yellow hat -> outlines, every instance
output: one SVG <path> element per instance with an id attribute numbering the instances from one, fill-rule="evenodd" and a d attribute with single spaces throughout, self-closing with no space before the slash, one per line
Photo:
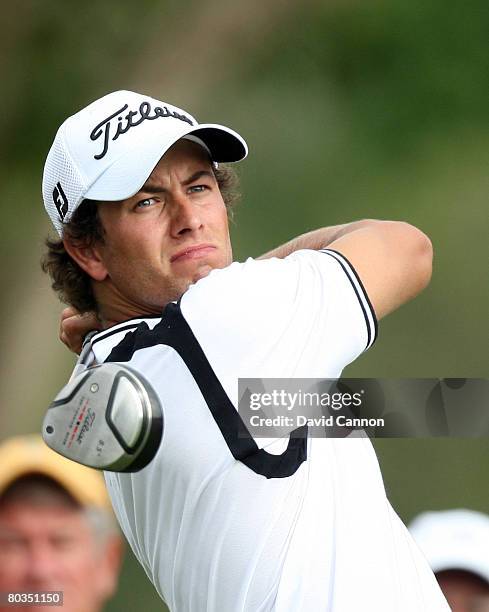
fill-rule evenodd
<path id="1" fill-rule="evenodd" d="M 54 452 L 45 444 L 40 435 L 36 434 L 27 435 L 9 438 L 0 444 L 0 497 L 9 486 L 19 478 L 29 474 L 40 474 L 51 478 L 67 491 L 73 498 L 83 506 L 94 506 L 104 509 L 110 509 L 111 507 L 103 478 L 101 474 L 95 470 L 71 461 Z"/>

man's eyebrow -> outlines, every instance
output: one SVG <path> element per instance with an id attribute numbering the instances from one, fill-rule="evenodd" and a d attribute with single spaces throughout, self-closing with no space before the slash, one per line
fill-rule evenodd
<path id="1" fill-rule="evenodd" d="M 182 185 L 188 185 L 203 177 L 214 178 L 214 175 L 212 171 L 208 170 L 201 170 L 196 172 L 191 176 L 189 178 L 182 182 Z"/>
<path id="2" fill-rule="evenodd" d="M 157 193 L 164 192 L 167 190 L 162 185 L 155 181 L 149 180 L 141 187 L 140 192 L 149 193 Z M 186 186 L 190 184 L 203 177 L 215 178 L 213 172 L 209 170 L 199 170 L 183 181 L 182 185 Z"/>

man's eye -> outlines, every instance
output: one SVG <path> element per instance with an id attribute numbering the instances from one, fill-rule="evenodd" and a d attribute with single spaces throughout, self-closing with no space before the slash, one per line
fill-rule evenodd
<path id="1" fill-rule="evenodd" d="M 76 538 L 69 535 L 53 535 L 51 538 L 51 543 L 53 547 L 60 550 L 63 549 L 68 549 L 73 547 L 76 543 Z"/>
<path id="2" fill-rule="evenodd" d="M 189 191 L 193 193 L 199 193 L 204 191 L 208 188 L 207 187 L 206 185 L 194 185 L 189 188 Z"/>
<path id="3" fill-rule="evenodd" d="M 18 550 L 25 548 L 26 544 L 25 540 L 21 537 L 12 536 L 9 536 L 0 538 L 0 548 L 4 551 L 11 550 L 9 551 Z"/>
<path id="4" fill-rule="evenodd" d="M 142 200 L 138 202 L 137 201 L 136 208 L 139 209 L 147 208 L 151 206 L 156 202 L 155 198 L 146 198 Z"/>

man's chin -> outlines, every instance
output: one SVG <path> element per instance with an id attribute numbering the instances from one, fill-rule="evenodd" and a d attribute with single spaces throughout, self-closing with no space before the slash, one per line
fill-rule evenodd
<path id="1" fill-rule="evenodd" d="M 193 277 L 193 278 L 192 282 L 195 283 L 199 280 L 205 277 L 214 269 L 212 266 L 208 265 L 204 265 L 197 270 Z"/>

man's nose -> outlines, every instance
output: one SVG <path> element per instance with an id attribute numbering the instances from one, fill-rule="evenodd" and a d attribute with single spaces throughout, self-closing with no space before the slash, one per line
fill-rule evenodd
<path id="1" fill-rule="evenodd" d="M 58 571 L 60 562 L 52 548 L 46 543 L 37 543 L 30 547 L 29 553 L 28 574 L 28 582 L 34 586 L 39 585 L 39 587 L 50 583 Z"/>
<path id="2" fill-rule="evenodd" d="M 179 237 L 186 233 L 198 230 L 203 225 L 202 214 L 202 210 L 200 206 L 194 202 L 186 194 L 179 194 L 173 197 L 172 208 L 172 235 L 175 237 Z"/>

